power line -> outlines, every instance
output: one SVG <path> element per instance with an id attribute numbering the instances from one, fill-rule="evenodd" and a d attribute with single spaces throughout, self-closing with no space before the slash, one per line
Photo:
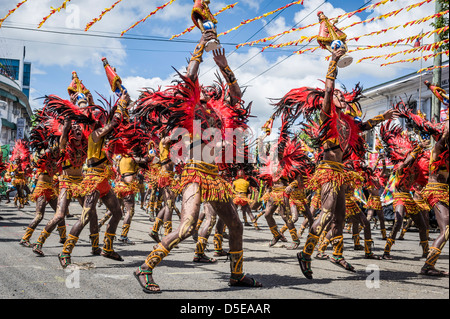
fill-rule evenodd
<path id="1" fill-rule="evenodd" d="M 247 86 L 248 84 L 249 83 L 255 80 L 266 73 L 282 63 L 295 54 L 293 53 L 292 53 L 280 61 L 276 63 L 269 68 L 264 71 L 245 83 L 243 86 Z M 357 10 L 362 8 L 374 0 L 369 0 L 359 7 Z M 325 0 L 322 4 L 317 7 L 314 11 L 316 10 L 326 2 L 329 0 Z M 299 49 L 302 49 L 304 48 L 308 45 L 306 44 Z M 308 14 L 309 16 L 312 12 Z M 342 21 L 343 21 L 346 19 L 344 18 Z"/>
<path id="2" fill-rule="evenodd" d="M 252 35 L 246 40 L 243 42 L 247 42 L 257 34 L 267 27 L 270 23 L 280 15 L 286 8 L 279 12 L 273 17 L 270 19 L 268 23 L 264 25 Z M 201 75 L 202 76 L 203 76 L 208 73 L 212 70 L 216 68 L 214 67 L 212 67 Z M 238 50 L 236 49 L 234 49 L 232 52 L 227 55 L 227 59 L 228 58 Z M 290 2 L 294 2 L 294 0 Z M 268 7 L 268 5 L 265 6 Z"/>
<path id="3" fill-rule="evenodd" d="M 8 29 L 12 29 L 29 31 L 46 33 L 66 35 L 74 36 L 95 37 L 105 38 L 112 39 L 131 40 L 144 41 L 151 41 L 171 43 L 184 43 L 193 44 L 198 43 L 198 41 L 190 40 L 176 39 L 170 40 L 169 38 L 153 36 L 120 36 L 115 33 L 101 34 L 103 33 L 87 33 L 75 32 L 59 31 L 47 29 L 39 29 L 24 27 L 9 25 L 3 25 L 2 28 Z M 232 43 L 224 42 L 223 45 L 231 45 L 235 46 L 239 43 Z"/>
<path id="4" fill-rule="evenodd" d="M 308 14 L 302 19 L 294 25 L 291 29 L 295 28 L 297 26 L 308 17 L 315 11 L 328 1 L 329 0 L 325 0 L 325 1 Z M 261 51 L 258 52 L 258 53 L 240 65 L 236 70 L 240 68 L 252 60 L 260 54 L 263 52 Z M 281 35 L 270 44 L 272 44 L 279 40 L 279 39 L 285 35 L 284 33 L 283 35 Z M 294 53 L 290 54 L 293 55 L 293 54 Z M 277 63 L 276 65 L 278 65 Z"/>

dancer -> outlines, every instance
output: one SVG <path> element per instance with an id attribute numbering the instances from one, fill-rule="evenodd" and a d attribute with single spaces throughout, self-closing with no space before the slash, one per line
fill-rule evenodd
<path id="1" fill-rule="evenodd" d="M 161 226 L 164 226 L 165 234 L 166 235 L 172 231 L 172 218 L 175 199 L 175 194 L 172 190 L 173 179 L 175 174 L 174 169 L 174 164 L 170 157 L 170 149 L 172 142 L 170 136 L 168 136 L 166 132 L 162 131 L 160 134 L 159 153 L 159 163 L 160 167 L 157 179 L 157 186 L 159 191 L 159 195 L 162 199 L 164 205 L 157 215 L 152 229 L 149 235 L 158 243 L 160 242 L 158 233 Z"/>
<path id="2" fill-rule="evenodd" d="M 346 205 L 346 214 L 349 220 L 352 224 L 352 237 L 354 241 L 354 250 L 365 250 L 365 259 L 382 259 L 375 255 L 372 250 L 373 244 L 372 234 L 370 224 L 366 216 L 357 204 L 357 200 L 354 195 L 355 189 L 361 188 L 363 186 L 364 180 L 363 176 L 359 173 L 362 169 L 362 159 L 358 158 L 349 159 L 345 164 L 347 177 L 345 184 L 346 191 L 345 195 Z M 359 225 L 363 225 L 364 235 L 364 246 L 360 244 Z"/>
<path id="3" fill-rule="evenodd" d="M 286 249 L 292 250 L 296 249 L 300 243 L 295 226 L 292 220 L 292 214 L 290 208 L 292 194 L 298 189 L 303 186 L 303 175 L 308 175 L 312 165 L 309 159 L 303 150 L 303 145 L 299 140 L 289 137 L 289 129 L 288 125 L 284 125 L 281 129 L 280 137 L 278 141 L 278 164 L 269 160 L 265 160 L 265 167 L 261 168 L 260 177 L 267 180 L 271 178 L 272 188 L 270 193 L 266 194 L 263 198 L 267 203 L 264 216 L 274 237 L 268 246 L 273 246 L 280 240 L 284 240 L 284 236 L 279 231 L 273 215 L 278 207 L 279 212 L 288 229 L 294 244 Z"/>
<path id="4" fill-rule="evenodd" d="M 125 244 L 134 245 L 134 243 L 128 238 L 128 234 L 135 211 L 135 196 L 139 191 L 139 183 L 137 175 L 141 164 L 145 165 L 148 160 L 145 153 L 145 147 L 148 143 L 149 139 L 145 131 L 138 127 L 137 123 L 132 122 L 127 125 L 122 127 L 122 130 L 111 139 L 108 144 L 108 153 L 120 155 L 120 159 L 118 163 L 118 179 L 114 187 L 114 191 L 120 203 L 124 205 L 125 214 L 121 234 L 118 240 Z M 108 211 L 109 215 L 112 215 L 112 211 Z"/>
<path id="5" fill-rule="evenodd" d="M 330 222 L 332 235 L 331 242 L 334 249 L 331 261 L 347 270 L 354 271 L 353 267 L 343 258 L 343 228 L 345 216 L 345 189 L 342 187 L 345 181 L 345 174 L 342 161 L 345 152 L 361 152 L 363 147 L 364 143 L 359 133 L 372 128 L 383 121 L 395 117 L 397 112 L 392 109 L 366 122 L 361 122 L 359 114 L 361 112 L 358 102 L 361 92 L 359 85 L 351 94 L 345 94 L 339 90 L 335 89 L 335 81 L 337 74 L 337 62 L 346 53 L 341 48 L 333 51 L 325 82 L 325 90 L 306 88 L 293 89 L 286 96 L 281 99 L 277 113 L 281 114 L 292 122 L 302 115 L 308 119 L 318 112 L 321 124 L 320 129 L 320 134 L 316 140 L 318 144 L 317 148 L 321 148 L 322 159 L 318 164 L 314 174 L 309 183 L 313 191 L 321 190 L 321 213 L 313 224 L 303 249 L 297 256 L 302 272 L 307 279 L 312 279 L 311 256 L 313 252 L 326 223 Z"/>
<path id="6" fill-rule="evenodd" d="M 398 126 L 392 125 L 391 120 L 380 127 L 380 135 L 385 147 L 386 154 L 394 164 L 395 183 L 394 200 L 393 204 L 394 208 L 395 218 L 394 224 L 391 232 L 386 240 L 383 259 L 392 259 L 391 250 L 396 238 L 397 234 L 402 228 L 404 218 L 407 216 L 413 220 L 419 229 L 420 244 L 423 249 L 423 254 L 424 258 L 428 254 L 429 246 L 425 222 L 419 208 L 413 199 L 411 193 L 413 185 L 421 180 L 426 184 L 428 161 L 427 156 L 423 154 L 428 144 L 422 142 L 416 145 L 411 142 L 406 134 L 402 134 L 402 129 Z"/>
<path id="7" fill-rule="evenodd" d="M 32 165 L 36 168 L 37 184 L 31 196 L 31 200 L 36 203 L 36 211 L 34 219 L 28 226 L 24 235 L 20 241 L 21 246 L 31 247 L 30 238 L 37 227 L 44 217 L 47 204 L 49 204 L 56 213 L 57 207 L 57 203 L 58 193 L 54 186 L 54 176 L 60 171 L 59 160 L 60 155 L 59 148 L 59 142 L 56 137 L 47 126 L 51 125 L 51 117 L 46 118 L 39 115 L 39 112 L 36 112 L 35 126 L 33 128 L 30 135 L 30 147 L 33 151 L 35 155 Z M 64 243 L 66 239 L 66 227 L 63 219 L 58 225 L 58 229 L 60 237 L 60 243 Z"/>
<path id="8" fill-rule="evenodd" d="M 215 33 L 206 31 L 202 36 L 189 63 L 186 76 L 180 75 L 182 82 L 163 92 L 144 92 L 144 96 L 139 100 L 151 103 L 148 108 L 138 102 L 136 107 L 138 114 L 151 113 L 158 107 L 168 106 L 165 113 L 155 112 L 157 114 L 165 114 L 168 118 L 166 126 L 167 132 L 172 132 L 172 124 L 186 129 L 190 134 L 193 154 L 204 151 L 206 142 L 200 140 L 193 130 L 193 119 L 198 118 L 204 119 L 202 124 L 220 128 L 223 133 L 226 128 L 238 127 L 245 124 L 245 120 L 248 115 L 248 110 L 243 107 L 241 99 L 242 94 L 235 77 L 228 64 L 223 51 L 213 51 L 215 61 L 227 81 L 228 87 L 221 83 L 217 87 L 205 88 L 201 88 L 198 82 L 198 72 L 205 46 L 207 42 L 215 37 Z M 242 241 L 243 227 L 232 201 L 231 190 L 227 183 L 218 176 L 218 167 L 214 163 L 207 163 L 194 156 L 185 164 L 181 179 L 181 186 L 183 193 L 181 216 L 181 222 L 178 229 L 165 236 L 134 274 L 145 293 L 157 293 L 161 291 L 159 285 L 153 280 L 153 270 L 169 253 L 177 244 L 191 235 L 196 224 L 200 208 L 201 202 L 210 202 L 219 217 L 223 219 L 230 229 L 230 259 L 231 274 L 229 283 L 233 286 L 257 287 L 262 285 L 256 281 L 243 274 L 243 254 Z M 231 112 L 232 116 L 227 116 L 227 112 Z"/>
<path id="9" fill-rule="evenodd" d="M 122 215 L 120 204 L 109 183 L 110 171 L 108 165 L 108 159 L 105 152 L 102 148 L 105 142 L 107 136 L 121 125 L 122 121 L 128 117 L 128 113 L 127 109 L 130 102 L 130 97 L 125 91 L 117 102 L 117 107 L 112 115 L 111 121 L 107 123 L 107 115 L 105 111 L 98 106 L 89 111 L 91 133 L 88 138 L 88 143 L 87 156 L 86 160 L 88 168 L 80 185 L 84 199 L 83 210 L 80 218 L 73 226 L 64 245 L 62 252 L 58 256 L 61 266 L 64 268 L 71 264 L 71 254 L 79 238 L 81 232 L 88 222 L 91 222 L 92 227 L 98 227 L 96 208 L 97 203 L 100 198 L 103 203 L 112 214 L 112 216 L 105 230 L 104 244 L 101 252 L 101 256 L 118 261 L 124 261 L 118 253 L 114 251 L 113 242 L 118 224 L 121 219 Z"/>
<path id="10" fill-rule="evenodd" d="M 367 191 L 369 193 L 369 197 L 364 207 L 367 211 L 367 218 L 370 222 L 375 215 L 376 215 L 380 223 L 380 230 L 383 241 L 387 239 L 386 232 L 385 220 L 380 195 L 380 191 L 386 187 L 387 179 L 388 175 L 387 173 L 385 157 L 383 153 L 378 153 L 379 155 L 378 159 L 373 168 L 371 168 L 368 166 L 363 167 L 363 171 L 365 183 L 364 187 Z M 377 166 L 380 159 L 382 163 L 382 169 L 377 169 Z"/>
<path id="11" fill-rule="evenodd" d="M 24 208 L 27 201 L 27 176 L 30 171 L 30 152 L 28 146 L 26 142 L 22 140 L 17 140 L 11 152 L 10 165 L 8 171 L 9 174 L 12 178 L 12 186 L 17 190 L 17 194 L 14 200 L 16 206 L 20 209 Z"/>
<path id="12" fill-rule="evenodd" d="M 448 183 L 449 171 L 449 126 L 448 109 L 447 112 L 447 117 L 443 123 L 434 124 L 417 115 L 412 113 L 410 109 L 407 109 L 402 112 L 402 116 L 408 119 L 411 125 L 425 135 L 433 138 L 436 142 L 431 151 L 429 162 L 429 172 L 428 181 L 420 194 L 422 198 L 426 200 L 434 212 L 437 220 L 440 231 L 439 235 L 433 242 L 426 257 L 426 261 L 421 269 L 420 274 L 428 276 L 448 276 L 448 271 L 439 271 L 435 266 L 446 243 L 449 237 L 449 187 Z M 443 103 L 448 103 L 448 97 L 442 89 L 432 86 L 428 83 L 427 85 L 439 99 Z"/>
<path id="13" fill-rule="evenodd" d="M 245 226 L 251 226 L 248 222 L 247 217 L 248 216 L 253 224 L 253 225 L 256 230 L 260 230 L 256 220 L 251 210 L 251 206 L 254 201 L 249 198 L 249 193 L 250 183 L 247 176 L 245 175 L 244 170 L 238 170 L 236 178 L 233 182 L 233 190 L 235 194 L 233 201 L 236 206 L 240 207 L 242 212 Z"/>
<path id="14" fill-rule="evenodd" d="M 54 215 L 46 225 L 42 231 L 39 237 L 33 246 L 33 252 L 44 257 L 43 246 L 54 229 L 58 227 L 58 231 L 66 233 L 65 218 L 69 212 L 69 206 L 72 199 L 76 199 L 83 206 L 83 200 L 81 193 L 80 184 L 83 178 L 83 165 L 86 159 L 87 143 L 85 136 L 86 132 L 83 124 L 75 122 L 68 118 L 61 120 L 62 129 L 54 125 L 53 130 L 49 135 L 59 136 L 59 145 L 61 172 L 59 177 L 57 207 Z M 55 96 L 48 96 L 44 102 L 45 106 L 42 112 L 42 115 L 54 116 L 55 120 L 59 120 L 57 113 L 52 111 L 59 108 L 63 109 L 65 104 L 72 103 Z M 92 254 L 99 254 L 98 241 L 98 229 L 91 228 L 91 232 Z M 79 105 L 84 107 L 87 103 L 87 99 L 79 99 Z"/>
<path id="15" fill-rule="evenodd" d="M 430 167 L 428 183 L 421 193 L 422 197 L 426 200 L 434 212 L 439 225 L 440 233 L 438 237 L 433 242 L 424 265 L 421 270 L 421 274 L 431 276 L 448 276 L 449 272 L 437 270 L 435 266 L 446 243 L 449 237 L 449 187 L 448 183 L 449 171 L 449 145 L 448 141 L 449 135 L 449 122 L 447 113 L 447 119 L 445 122 L 442 135 L 433 148 L 430 160 Z"/>

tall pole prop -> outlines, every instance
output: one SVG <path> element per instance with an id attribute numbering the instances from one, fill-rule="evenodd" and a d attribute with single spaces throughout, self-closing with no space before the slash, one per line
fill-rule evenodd
<path id="1" fill-rule="evenodd" d="M 431 120 L 436 122 L 440 122 L 440 110 L 441 104 L 438 98 L 433 95 L 432 94 L 431 116 Z M 442 68 L 436 68 L 433 70 L 433 74 L 432 83 L 437 86 L 441 88 Z M 437 54 L 434 58 L 434 66 L 442 66 L 442 54 Z M 440 1 L 435 1 L 435 9 L 436 13 L 441 12 L 442 10 L 442 5 Z M 434 39 L 435 43 L 441 41 L 439 33 L 435 33 Z M 442 50 L 439 46 L 434 53 L 438 53 L 442 51 Z M 435 23 L 438 24 L 438 18 L 436 18 Z"/>

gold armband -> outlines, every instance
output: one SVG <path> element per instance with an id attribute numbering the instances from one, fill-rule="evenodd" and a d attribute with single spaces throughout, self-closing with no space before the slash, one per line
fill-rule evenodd
<path id="1" fill-rule="evenodd" d="M 328 79 L 335 80 L 337 75 L 337 62 L 335 61 L 331 61 L 329 65 L 329 66 L 326 77 Z"/>
<path id="2" fill-rule="evenodd" d="M 410 154 L 414 159 L 417 158 L 418 154 L 420 154 L 423 150 L 424 149 L 420 146 L 417 146 Z"/>
<path id="3" fill-rule="evenodd" d="M 204 51 L 205 45 L 203 44 L 198 44 L 196 47 L 194 52 L 190 60 L 192 63 L 192 61 L 196 61 L 200 63 L 202 62 L 202 56 Z"/>
<path id="4" fill-rule="evenodd" d="M 383 122 L 385 119 L 383 114 L 379 114 L 381 115 L 378 115 L 368 121 L 368 124 L 372 127 L 378 124 L 379 123 Z"/>

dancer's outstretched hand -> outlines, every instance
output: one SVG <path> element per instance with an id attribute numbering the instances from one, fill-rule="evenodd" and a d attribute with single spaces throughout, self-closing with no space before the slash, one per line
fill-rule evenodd
<path id="1" fill-rule="evenodd" d="M 400 116 L 400 112 L 398 110 L 394 109 L 388 109 L 383 115 L 385 120 L 394 119 Z"/>
<path id="2" fill-rule="evenodd" d="M 211 51 L 213 52 L 214 60 L 216 63 L 218 67 L 223 69 L 227 67 L 228 65 L 228 63 L 225 54 L 225 49 L 221 48 L 223 49 L 218 49 Z"/>

